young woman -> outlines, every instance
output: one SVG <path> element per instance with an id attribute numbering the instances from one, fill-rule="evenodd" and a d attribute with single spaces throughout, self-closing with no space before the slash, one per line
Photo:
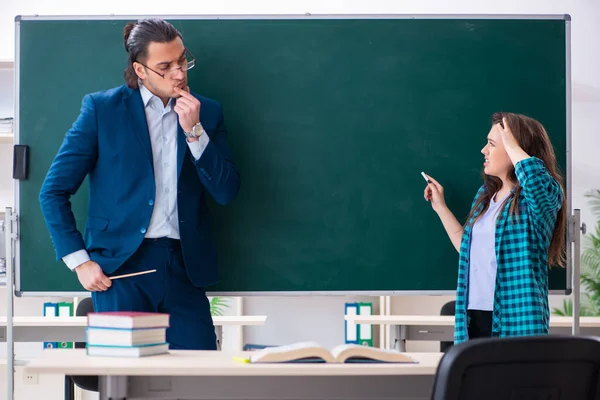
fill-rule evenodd
<path id="1" fill-rule="evenodd" d="M 423 195 L 438 215 L 451 241 L 459 254 L 455 328 L 454 342 L 459 343 L 473 338 L 494 336 L 503 337 L 547 334 L 549 330 L 548 271 L 550 265 L 564 266 L 566 217 L 565 195 L 553 148 L 544 127 L 537 121 L 526 116 L 507 113 L 497 113 L 492 116 L 492 127 L 487 137 L 487 143 L 482 150 L 484 157 L 483 184 L 476 195 L 466 223 L 462 226 L 445 204 L 443 187 L 431 177 Z"/>

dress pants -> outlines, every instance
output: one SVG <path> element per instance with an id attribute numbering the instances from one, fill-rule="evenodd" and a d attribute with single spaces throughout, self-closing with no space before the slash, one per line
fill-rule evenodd
<path id="1" fill-rule="evenodd" d="M 156 269 L 156 272 L 142 275 L 112 280 L 112 286 L 106 291 L 92 293 L 95 311 L 136 311 L 170 313 L 170 326 L 167 330 L 166 336 L 170 349 L 216 350 L 216 337 L 208 299 L 204 288 L 199 288 L 192 285 L 186 272 L 179 240 L 166 238 L 145 239 L 136 252 L 118 269 L 112 275 L 120 275 Z"/>

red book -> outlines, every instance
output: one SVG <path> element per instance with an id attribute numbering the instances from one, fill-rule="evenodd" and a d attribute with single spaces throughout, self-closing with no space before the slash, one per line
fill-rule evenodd
<path id="1" fill-rule="evenodd" d="M 87 323 L 89 327 L 98 327 L 120 329 L 136 329 L 169 327 L 169 314 L 165 313 L 135 312 L 125 311 L 121 311 L 117 312 L 99 312 L 89 313 L 87 316 Z"/>

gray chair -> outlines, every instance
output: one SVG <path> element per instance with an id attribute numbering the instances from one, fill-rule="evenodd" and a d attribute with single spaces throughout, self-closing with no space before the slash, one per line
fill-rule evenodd
<path id="1" fill-rule="evenodd" d="M 598 338 L 575 336 L 531 336 L 525 337 L 475 339 L 452 346 L 442 358 L 437 368 L 432 396 L 432 400 L 593 400 L 600 399 L 600 342 Z"/>
<path id="2" fill-rule="evenodd" d="M 445 316 L 455 315 L 455 307 L 456 301 L 450 301 L 442 306 L 440 313 L 440 315 Z M 446 353 L 451 346 L 453 345 L 453 341 L 445 341 L 447 342 L 442 341 L 441 343 L 440 341 L 440 352 Z"/>
<path id="3" fill-rule="evenodd" d="M 98 392 L 98 376 L 70 376 L 71 381 L 80 388 L 85 390 Z M 93 303 L 91 297 L 85 297 L 78 305 L 76 311 L 76 316 L 87 316 L 88 313 L 94 312 Z M 75 342 L 74 347 L 77 348 L 85 348 L 87 343 L 83 342 Z"/>

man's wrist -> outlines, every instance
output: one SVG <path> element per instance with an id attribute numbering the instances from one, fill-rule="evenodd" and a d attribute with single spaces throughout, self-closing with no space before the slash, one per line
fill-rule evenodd
<path id="1" fill-rule="evenodd" d="M 189 131 L 184 131 L 185 134 L 188 139 L 192 138 L 196 138 L 196 139 L 203 135 L 205 131 L 201 123 L 197 122 Z"/>
<path id="2" fill-rule="evenodd" d="M 63 256 L 63 260 L 70 270 L 74 271 L 78 267 L 83 264 L 90 260 L 90 256 L 85 249 L 81 249 L 70 254 L 64 257 Z"/>

